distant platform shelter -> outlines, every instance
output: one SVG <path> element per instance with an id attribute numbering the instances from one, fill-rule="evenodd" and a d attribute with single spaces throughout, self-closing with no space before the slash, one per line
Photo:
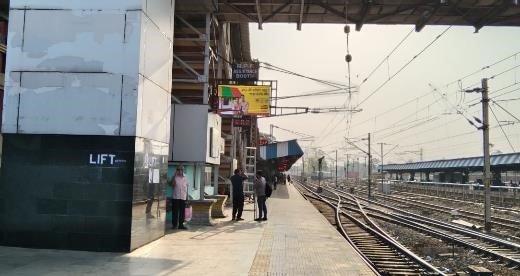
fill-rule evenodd
<path id="1" fill-rule="evenodd" d="M 383 165 L 383 170 L 390 173 L 433 172 L 466 171 L 483 171 L 483 156 L 478 157 L 473 157 L 430 161 L 396 164 Z M 514 153 L 491 155 L 491 169 L 497 171 L 520 170 L 520 152 Z M 378 171 L 381 169 L 379 166 Z"/>
<path id="2" fill-rule="evenodd" d="M 279 142 L 271 143 L 266 145 L 260 146 L 259 150 L 260 156 L 260 160 L 257 167 L 270 172 L 283 172 L 288 171 L 291 167 L 299 158 L 303 156 L 303 152 L 296 140 L 290 140 L 288 141 Z"/>

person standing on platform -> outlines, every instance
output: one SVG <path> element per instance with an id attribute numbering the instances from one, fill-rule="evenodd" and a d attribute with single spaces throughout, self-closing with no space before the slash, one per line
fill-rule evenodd
<path id="1" fill-rule="evenodd" d="M 255 192 L 257 197 L 257 201 L 259 210 L 259 217 L 254 220 L 257 221 L 267 220 L 266 194 L 266 181 L 261 172 L 257 171 L 256 175 L 256 179 L 254 185 Z"/>
<path id="2" fill-rule="evenodd" d="M 290 185 L 291 182 L 291 178 L 290 175 L 287 175 L 287 181 Z"/>
<path id="3" fill-rule="evenodd" d="M 185 209 L 188 190 L 188 180 L 186 176 L 183 172 L 184 168 L 181 164 L 176 168 L 176 172 L 172 180 L 173 195 L 172 214 L 172 229 L 188 229 L 184 226 L 185 214 Z"/>
<path id="4" fill-rule="evenodd" d="M 242 215 L 244 204 L 243 181 L 247 179 L 247 177 L 241 169 L 234 169 L 234 175 L 230 178 L 232 185 L 233 206 L 232 213 L 232 220 L 240 221 L 244 219 L 241 218 Z"/>
<path id="5" fill-rule="evenodd" d="M 273 186 L 274 190 L 276 190 L 278 181 L 278 178 L 276 174 L 274 174 L 273 181 Z"/>

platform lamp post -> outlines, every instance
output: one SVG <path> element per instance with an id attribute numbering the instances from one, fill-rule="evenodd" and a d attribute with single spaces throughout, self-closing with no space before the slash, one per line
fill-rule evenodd
<path id="1" fill-rule="evenodd" d="M 321 182 L 322 166 L 322 162 L 325 156 L 322 156 L 322 157 L 318 159 L 318 185 L 317 192 L 320 193 L 322 192 Z"/>
<path id="2" fill-rule="evenodd" d="M 484 215 L 485 225 L 485 229 L 487 232 L 491 231 L 491 188 L 490 190 L 491 182 L 490 164 L 489 139 L 489 107 L 488 86 L 487 79 L 483 78 L 481 83 L 482 87 L 463 91 L 469 93 L 481 93 L 482 97 L 482 122 L 478 118 L 474 118 L 476 122 L 481 124 L 481 126 L 476 128 L 483 131 L 483 143 L 484 165 L 483 171 L 484 175 L 483 177 L 485 190 L 485 210 Z M 476 126 L 475 123 L 468 119 L 468 122 L 474 126 Z"/>

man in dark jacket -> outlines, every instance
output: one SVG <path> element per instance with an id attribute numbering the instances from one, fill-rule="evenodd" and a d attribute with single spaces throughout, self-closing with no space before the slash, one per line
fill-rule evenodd
<path id="1" fill-rule="evenodd" d="M 234 169 L 234 175 L 230 178 L 232 185 L 233 206 L 232 215 L 232 220 L 238 221 L 243 220 L 241 217 L 242 215 L 244 204 L 243 181 L 247 179 L 247 176 L 244 175 L 241 169 Z"/>

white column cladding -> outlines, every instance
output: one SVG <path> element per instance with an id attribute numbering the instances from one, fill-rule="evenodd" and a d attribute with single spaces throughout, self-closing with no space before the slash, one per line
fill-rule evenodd
<path id="1" fill-rule="evenodd" d="M 11 0 L 2 133 L 130 136 L 141 137 L 169 144 L 171 103 L 172 64 L 174 0 Z"/>

